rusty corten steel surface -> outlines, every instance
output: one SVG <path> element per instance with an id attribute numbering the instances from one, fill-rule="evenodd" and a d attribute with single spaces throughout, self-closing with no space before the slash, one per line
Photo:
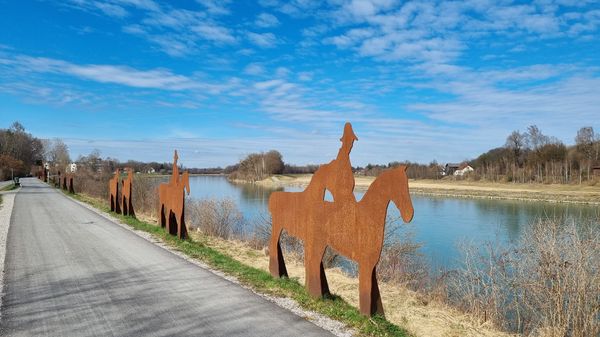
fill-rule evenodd
<path id="1" fill-rule="evenodd" d="M 346 123 L 341 141 L 342 145 L 335 160 L 321 166 L 315 173 L 306 189 L 301 192 L 273 192 L 269 200 L 269 207 L 272 217 L 272 232 L 270 244 L 270 272 L 275 277 L 288 276 L 279 241 L 283 228 L 290 235 L 300 238 L 304 243 L 306 286 L 311 296 L 318 297 L 328 294 L 329 290 L 322 261 L 327 245 L 357 263 L 359 270 L 359 292 L 360 312 L 365 315 L 384 314 L 376 276 L 376 266 L 379 261 L 383 245 L 385 225 L 388 204 L 391 200 L 398 207 L 405 222 L 411 222 L 414 211 L 410 197 L 405 166 L 399 166 L 385 171 L 377 177 L 359 202 L 354 198 L 354 180 L 349 155 L 356 137 L 350 123 Z M 324 200 L 326 189 L 334 197 L 332 202 Z"/>
<path id="2" fill-rule="evenodd" d="M 133 168 L 127 168 L 127 178 L 122 181 L 123 187 L 122 185 L 121 200 L 121 209 L 124 215 L 135 216 L 135 214 L 131 197 L 132 196 L 133 174 Z"/>
<path id="3" fill-rule="evenodd" d="M 185 171 L 180 178 L 177 163 L 178 157 L 176 149 L 174 153 L 173 170 L 169 183 L 164 183 L 159 185 L 159 201 L 158 218 L 162 227 L 166 227 L 166 230 L 171 234 L 176 235 L 183 240 L 187 237 L 187 229 L 185 225 L 184 214 L 184 190 L 190 193 L 189 178 L 189 172 Z"/>
<path id="4" fill-rule="evenodd" d="M 74 175 L 71 173 L 65 175 L 65 190 L 66 190 L 70 193 L 74 194 L 75 193 L 74 188 Z"/>
<path id="5" fill-rule="evenodd" d="M 58 171 L 56 176 L 54 178 L 55 187 L 58 188 L 62 187 L 61 186 L 61 181 L 62 183 L 61 177 L 61 173 L 62 172 Z"/>
<path id="6" fill-rule="evenodd" d="M 116 213 L 121 213 L 120 207 L 119 196 L 119 188 L 120 170 L 116 169 L 115 175 L 109 181 L 109 198 L 110 210 Z"/>

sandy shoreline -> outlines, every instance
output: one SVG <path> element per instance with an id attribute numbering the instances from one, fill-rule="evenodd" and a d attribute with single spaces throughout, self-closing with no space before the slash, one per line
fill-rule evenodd
<path id="1" fill-rule="evenodd" d="M 578 185 L 497 183 L 483 182 L 442 180 L 409 180 L 409 186 L 411 193 L 422 195 L 447 197 L 493 199 L 563 203 L 600 205 L 600 186 Z M 298 175 L 276 175 L 255 183 L 265 186 L 273 187 L 294 186 L 306 187 L 313 175 L 307 174 Z M 366 190 L 376 177 L 355 176 L 356 190 Z"/>

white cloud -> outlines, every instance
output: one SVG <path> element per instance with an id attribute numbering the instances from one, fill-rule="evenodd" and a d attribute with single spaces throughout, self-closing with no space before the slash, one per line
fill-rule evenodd
<path id="1" fill-rule="evenodd" d="M 153 11 L 156 11 L 160 9 L 160 7 L 155 1 L 151 0 L 112 0 L 113 2 L 118 3 L 122 5 L 126 5 L 135 7 L 141 9 Z"/>
<path id="2" fill-rule="evenodd" d="M 203 23 L 192 27 L 191 26 L 191 30 L 199 35 L 205 39 L 220 43 L 231 44 L 236 42 L 236 38 L 232 35 L 230 30 L 224 27 L 212 24 Z"/>
<path id="3" fill-rule="evenodd" d="M 254 44 L 260 47 L 266 48 L 270 48 L 275 46 L 277 44 L 277 40 L 274 34 L 270 33 L 260 33 L 248 32 L 247 34 L 247 38 Z"/>
<path id="4" fill-rule="evenodd" d="M 230 14 L 230 10 L 226 6 L 232 1 L 228 0 L 195 0 L 199 3 L 206 7 L 207 11 L 212 14 L 217 15 L 225 15 Z"/>
<path id="5" fill-rule="evenodd" d="M 101 11 L 107 15 L 120 18 L 124 17 L 128 15 L 128 12 L 122 7 L 117 5 L 95 1 L 94 6 L 101 10 Z"/>
<path id="6" fill-rule="evenodd" d="M 341 49 L 351 49 L 361 56 L 387 61 L 399 61 L 405 59 L 412 62 L 445 62 L 452 61 L 461 56 L 466 46 L 482 38 L 493 36 L 502 36 L 507 38 L 498 42 L 507 45 L 507 49 L 514 48 L 515 44 L 510 37 L 523 36 L 531 40 L 558 38 L 567 34 L 574 36 L 588 33 L 597 30 L 600 25 L 600 11 L 585 11 L 581 8 L 576 9 L 581 13 L 575 13 L 573 8 L 569 7 L 569 11 L 561 12 L 558 6 L 550 6 L 542 4 L 530 4 L 522 5 L 509 3 L 461 1 L 436 3 L 430 2 L 408 1 L 400 4 L 390 0 L 339 0 L 336 8 L 328 16 L 339 29 L 337 35 L 324 37 L 323 42 L 334 45 Z"/>
<path id="7" fill-rule="evenodd" d="M 299 72 L 298 74 L 298 78 L 299 80 L 304 82 L 306 81 L 310 81 L 313 79 L 313 75 L 312 72 Z"/>
<path id="8" fill-rule="evenodd" d="M 276 16 L 273 15 L 268 13 L 262 13 L 257 16 L 255 21 L 255 25 L 261 28 L 269 28 L 278 26 L 280 23 Z"/>
<path id="9" fill-rule="evenodd" d="M 16 67 L 17 70 L 25 72 L 51 73 L 68 75 L 97 82 L 117 84 L 137 88 L 144 88 L 168 90 L 186 90 L 206 88 L 206 85 L 189 77 L 175 74 L 168 70 L 162 69 L 140 70 L 126 66 L 114 65 L 97 65 L 93 64 L 81 65 L 59 60 L 47 58 L 23 56 L 17 56 L 12 60 L 3 60 L 5 64 L 10 64 Z"/>
<path id="10" fill-rule="evenodd" d="M 251 63 L 246 66 L 244 70 L 244 73 L 250 75 L 260 75 L 264 73 L 265 71 L 264 66 L 261 65 L 256 63 Z"/>

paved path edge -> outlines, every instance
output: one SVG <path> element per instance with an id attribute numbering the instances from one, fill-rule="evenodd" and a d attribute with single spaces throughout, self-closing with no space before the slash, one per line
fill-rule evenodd
<path id="1" fill-rule="evenodd" d="M 19 189 L 6 192 L 1 192 L 0 195 L 2 195 L 2 203 L 0 206 L 0 264 L 1 268 L 0 277 L 0 308 L 2 305 L 2 301 L 4 297 L 4 285 L 5 263 L 5 259 L 7 246 L 7 242 L 8 232 L 10 225 L 14 203 L 15 196 Z M 2 313 L 0 310 L 0 320 Z"/>
<path id="2" fill-rule="evenodd" d="M 356 331 L 343 323 L 332 319 L 319 313 L 302 308 L 295 300 L 288 298 L 272 296 L 258 292 L 256 290 L 241 283 L 234 277 L 217 270 L 198 260 L 194 259 L 175 249 L 169 246 L 162 241 L 155 238 L 149 233 L 135 229 L 116 218 L 84 202 L 80 201 L 61 192 L 58 192 L 62 195 L 113 223 L 160 247 L 181 258 L 220 277 L 229 281 L 295 314 L 326 330 L 339 337 L 347 337 L 355 335 Z"/>

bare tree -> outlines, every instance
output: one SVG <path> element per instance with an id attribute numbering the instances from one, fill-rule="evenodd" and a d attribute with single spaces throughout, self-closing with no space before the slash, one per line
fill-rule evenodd
<path id="1" fill-rule="evenodd" d="M 506 147 L 513 151 L 515 163 L 519 164 L 519 161 L 522 154 L 523 150 L 526 145 L 526 134 L 522 134 L 517 130 L 515 130 L 507 137 L 505 147 Z"/>
<path id="2" fill-rule="evenodd" d="M 532 125 L 528 127 L 527 136 L 527 141 L 530 147 L 534 150 L 538 150 L 542 146 L 547 144 L 549 140 L 547 136 L 543 134 L 541 130 L 535 125 Z"/>
<path id="3" fill-rule="evenodd" d="M 59 167 L 64 168 L 71 161 L 68 147 L 63 141 L 63 140 L 59 138 L 55 138 L 51 143 L 50 150 L 48 151 L 50 163 L 51 162 Z"/>
<path id="4" fill-rule="evenodd" d="M 595 156 L 595 137 L 593 128 L 590 126 L 580 128 L 575 139 L 577 149 L 584 157 L 586 162 L 587 170 L 587 178 L 590 179 L 590 170 L 591 164 Z"/>

